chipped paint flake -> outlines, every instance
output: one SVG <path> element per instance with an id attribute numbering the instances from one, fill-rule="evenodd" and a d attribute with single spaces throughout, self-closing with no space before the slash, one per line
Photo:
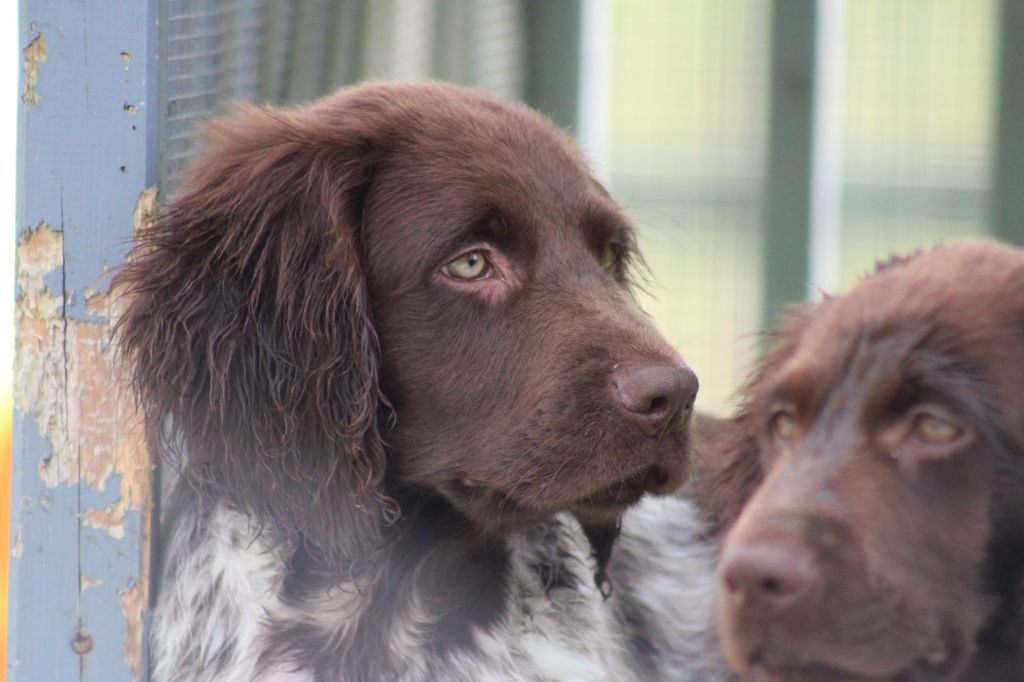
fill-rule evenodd
<path id="1" fill-rule="evenodd" d="M 22 534 L 21 530 L 19 530 L 15 538 L 11 551 L 11 558 L 17 559 L 21 557 L 23 553 L 24 549 Z"/>
<path id="2" fill-rule="evenodd" d="M 119 539 L 124 538 L 124 524 L 126 509 L 124 497 L 104 509 L 86 509 L 83 515 L 85 523 L 88 526 L 106 531 L 112 538 Z"/>
<path id="3" fill-rule="evenodd" d="M 50 456 L 38 463 L 39 474 L 48 487 L 76 484 L 80 478 L 93 489 L 103 492 L 112 474 L 119 474 L 124 508 L 139 509 L 148 501 L 151 469 L 143 444 L 142 424 L 129 392 L 120 384 L 115 370 L 110 322 L 115 313 L 109 293 L 86 291 L 86 307 L 99 321 L 64 318 L 61 292 L 50 292 L 43 279 L 63 265 L 63 235 L 42 221 L 36 229 L 24 232 L 18 243 L 17 280 L 21 290 L 16 305 L 17 337 L 17 373 L 15 404 L 19 410 L 32 415 L 51 447 Z"/>
<path id="4" fill-rule="evenodd" d="M 157 189 L 155 186 L 142 191 L 137 198 L 133 213 L 133 223 L 136 234 L 142 228 L 146 226 L 157 217 L 158 212 L 157 195 Z"/>
<path id="5" fill-rule="evenodd" d="M 22 232 L 17 246 L 16 353 L 15 407 L 32 418 L 49 447 L 49 455 L 38 462 L 38 474 L 48 488 L 82 485 L 101 492 L 116 485 L 121 495 L 105 508 L 80 510 L 81 525 L 105 531 L 112 539 L 124 540 L 128 515 L 141 518 L 142 537 L 136 539 L 142 564 L 137 580 L 119 594 L 127 622 L 123 652 L 137 679 L 141 679 L 143 619 L 147 588 L 152 467 L 145 447 L 142 421 L 131 394 L 116 369 L 111 333 L 119 305 L 117 297 L 103 290 L 81 290 L 89 319 L 81 320 L 65 316 L 67 291 L 51 291 L 46 282 L 61 282 L 61 268 L 65 267 L 63 234 L 41 221 L 36 228 Z M 156 211 L 155 188 L 141 193 L 134 211 L 135 228 L 148 221 Z M 100 581 L 81 575 L 82 590 L 98 586 Z M 15 558 L 23 552 L 20 533 L 10 551 Z M 45 495 L 27 504 L 43 507 Z"/>
<path id="6" fill-rule="evenodd" d="M 120 56 L 123 62 L 125 71 L 128 71 L 131 61 L 131 57 L 130 53 L 125 51 L 121 51 Z"/>
<path id="7" fill-rule="evenodd" d="M 48 55 L 46 41 L 42 34 L 38 34 L 23 50 L 24 88 L 22 99 L 25 105 L 30 108 L 37 106 L 41 98 L 38 92 L 38 67 L 40 63 L 46 63 Z"/>
<path id="8" fill-rule="evenodd" d="M 142 664 L 142 647 L 144 622 L 143 613 L 146 600 L 146 590 L 142 583 L 135 583 L 126 589 L 118 591 L 122 610 L 126 619 L 125 638 L 122 653 L 124 660 L 132 667 L 133 679 L 137 680 L 141 678 Z"/>
<path id="9" fill-rule="evenodd" d="M 104 581 L 101 579 L 93 579 L 83 573 L 81 573 L 79 578 L 80 590 L 83 593 L 88 590 L 103 585 Z"/>
<path id="10" fill-rule="evenodd" d="M 64 360 L 66 331 L 63 318 L 63 292 L 51 292 L 44 282 L 44 277 L 63 266 L 63 233 L 54 230 L 44 221 L 35 228 L 21 233 L 17 247 L 16 281 L 21 289 L 15 305 L 16 335 L 16 356 L 15 407 L 34 416 L 41 433 L 51 444 L 51 456 L 39 463 L 40 475 L 52 486 L 60 480 L 74 481 L 78 474 L 72 458 L 73 448 L 71 436 L 67 429 L 69 411 L 64 389 L 66 380 Z"/>

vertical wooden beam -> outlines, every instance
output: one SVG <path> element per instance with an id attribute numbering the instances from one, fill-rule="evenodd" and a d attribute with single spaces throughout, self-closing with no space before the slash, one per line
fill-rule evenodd
<path id="1" fill-rule="evenodd" d="M 143 629 L 147 603 L 151 500 L 151 470 L 130 395 L 116 382 L 110 332 L 117 301 L 108 292 L 108 270 L 120 262 L 132 236 L 132 225 L 151 211 L 155 196 L 157 1 L 113 3 L 66 0 L 22 0 L 19 26 L 22 54 L 18 140 L 15 407 L 11 508 L 12 522 L 8 679 L 13 681 L 130 680 L 144 677 Z"/>
<path id="2" fill-rule="evenodd" d="M 331 7 L 334 3 L 327 0 L 304 0 L 292 3 L 295 13 L 288 55 L 288 66 L 286 80 L 286 92 L 284 102 L 289 104 L 309 102 L 323 94 L 324 83 L 327 79 L 326 70 L 329 63 L 326 58 L 326 51 L 329 44 L 329 31 L 334 28 L 329 20 L 331 16 Z"/>
<path id="3" fill-rule="evenodd" d="M 581 0 L 526 0 L 525 20 L 527 40 L 526 61 L 526 100 L 530 105 L 549 116 L 560 126 L 573 132 L 576 128 L 579 104 L 581 27 L 582 12 Z"/>
<path id="4" fill-rule="evenodd" d="M 817 0 L 773 0 L 771 14 L 771 51 L 768 140 L 763 199 L 763 316 L 765 327 L 770 326 L 778 313 L 787 303 L 804 300 L 807 296 L 810 278 L 809 261 L 814 114 L 815 38 Z"/>
<path id="5" fill-rule="evenodd" d="M 329 92 L 356 81 L 361 71 L 360 57 L 363 51 L 362 46 L 364 18 L 367 0 L 336 0 L 331 6 L 330 11 L 326 52 L 324 56 L 327 63 L 323 92 Z"/>
<path id="6" fill-rule="evenodd" d="M 843 12 L 845 0 L 818 0 L 815 36 L 815 80 L 813 90 L 813 129 L 810 208 L 809 278 L 812 286 L 819 291 L 833 291 L 838 283 L 842 180 L 842 136 L 841 125 L 843 82 Z"/>
<path id="7" fill-rule="evenodd" d="M 470 83 L 472 76 L 472 56 L 471 43 L 472 37 L 469 32 L 472 26 L 477 3 L 466 0 L 448 0 L 437 5 L 436 29 L 431 70 L 437 78 L 460 83 Z"/>
<path id="8" fill-rule="evenodd" d="M 1001 0 L 998 24 L 999 40 L 996 89 L 996 122 L 992 143 L 992 183 L 990 213 L 991 234 L 1012 243 L 1024 246 L 1024 4 L 1018 0 Z"/>

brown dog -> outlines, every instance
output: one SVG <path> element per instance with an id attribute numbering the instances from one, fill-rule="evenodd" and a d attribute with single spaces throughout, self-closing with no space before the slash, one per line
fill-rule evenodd
<path id="1" fill-rule="evenodd" d="M 712 446 L 727 462 L 700 485 L 704 500 L 728 530 L 719 561 L 719 633 L 728 663 L 741 672 L 784 682 L 852 680 L 1016 680 L 1024 678 L 1020 657 L 1024 626 L 1024 253 L 981 241 L 945 247 L 886 263 L 849 293 L 795 315 L 778 335 L 778 343 L 747 388 L 745 406 L 726 436 Z"/>
<path id="2" fill-rule="evenodd" d="M 445 85 L 370 84 L 337 93 L 307 107 L 289 110 L 244 107 L 206 127 L 209 145 L 174 204 L 145 232 L 119 281 L 132 295 L 119 330 L 156 453 L 178 464 L 181 475 L 165 511 L 162 578 L 152 628 L 154 680 L 296 680 L 627 679 L 632 675 L 615 606 L 598 591 L 620 514 L 646 491 L 665 492 L 681 485 L 686 473 L 686 428 L 698 380 L 636 306 L 629 292 L 628 266 L 636 251 L 632 227 L 586 167 L 569 139 L 534 112 L 472 91 Z"/>

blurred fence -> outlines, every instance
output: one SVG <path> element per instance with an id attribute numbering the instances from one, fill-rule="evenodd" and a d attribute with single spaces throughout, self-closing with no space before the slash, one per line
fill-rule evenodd
<path id="1" fill-rule="evenodd" d="M 178 175 L 196 149 L 193 135 L 195 124 L 233 99 L 288 104 L 309 101 L 340 86 L 360 80 L 379 78 L 414 80 L 433 78 L 461 82 L 510 99 L 521 99 L 525 96 L 526 37 L 523 25 L 528 8 L 518 0 L 304 0 L 286 3 L 269 0 L 164 0 L 161 10 L 164 29 L 161 33 L 161 109 L 162 113 L 160 178 L 163 191 L 174 190 Z"/>
<path id="2" fill-rule="evenodd" d="M 586 150 L 640 228 L 655 280 L 641 301 L 701 374 L 703 408 L 722 411 L 761 347 L 756 335 L 785 303 L 821 287 L 846 286 L 884 255 L 944 239 L 990 232 L 997 110 L 1000 104 L 998 0 L 857 0 L 646 0 L 642 3 L 623 0 L 304 0 L 289 4 L 262 0 L 163 0 L 160 188 L 173 193 L 177 175 L 194 151 L 194 124 L 232 99 L 298 103 L 348 83 L 370 78 L 448 79 L 537 105 L 583 136 Z M 1022 23 L 1009 16 L 1003 31 L 1012 36 Z M 826 206 L 815 206 L 814 184 L 825 191 Z"/>
<path id="3" fill-rule="evenodd" d="M 1024 109 L 1024 3 L 990 0 L 651 0 L 641 3 L 610 0 L 606 5 L 611 17 L 609 180 L 614 196 L 628 206 L 641 229 L 657 283 L 645 304 L 702 377 L 701 406 L 722 412 L 762 346 L 756 335 L 787 302 L 814 295 L 817 288 L 845 287 L 892 251 L 904 251 L 956 237 L 992 234 L 1020 243 L 1024 234 Z"/>

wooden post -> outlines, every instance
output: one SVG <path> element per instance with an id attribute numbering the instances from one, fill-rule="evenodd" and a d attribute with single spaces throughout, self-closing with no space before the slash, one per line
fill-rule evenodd
<path id="1" fill-rule="evenodd" d="M 19 25 L 22 54 L 18 140 L 15 403 L 12 463 L 10 603 L 7 674 L 11 681 L 132 680 L 145 679 L 144 626 L 147 611 L 150 523 L 153 514 L 151 470 L 130 394 L 116 379 L 110 332 L 118 301 L 109 295 L 109 270 L 118 265 L 130 243 L 133 227 L 153 209 L 155 197 L 157 86 L 157 0 L 124 3 L 22 0 Z"/>
<path id="2" fill-rule="evenodd" d="M 806 299 L 810 283 L 809 256 L 811 205 L 811 176 L 813 159 L 815 63 L 815 35 L 817 0 L 772 0 L 769 132 L 764 185 L 763 236 L 764 289 L 762 310 L 765 328 L 773 326 L 775 317 L 786 304 Z"/>
<path id="3" fill-rule="evenodd" d="M 1016 0 L 1002 0 L 998 17 L 999 36 L 996 97 L 996 118 L 992 146 L 992 185 L 990 205 L 990 230 L 993 235 L 1017 245 L 1024 245 L 1024 45 L 1020 42 L 1024 31 L 1024 4 Z"/>
<path id="4" fill-rule="evenodd" d="M 550 117 L 560 126 L 572 132 L 576 132 L 579 101 L 580 62 L 580 38 L 582 10 L 580 0 L 560 0 L 554 3 L 547 0 L 526 0 L 525 10 L 527 41 L 525 98 L 528 103 Z"/>

